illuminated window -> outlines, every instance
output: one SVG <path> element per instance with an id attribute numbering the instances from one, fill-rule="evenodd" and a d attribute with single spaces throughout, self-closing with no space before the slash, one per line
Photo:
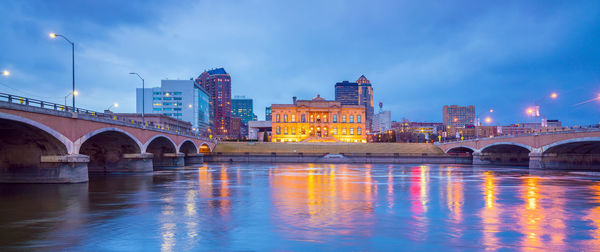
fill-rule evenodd
<path id="1" fill-rule="evenodd" d="M 291 122 L 296 122 L 296 116 L 297 115 L 293 114 L 291 116 Z"/>
<path id="2" fill-rule="evenodd" d="M 305 128 L 301 128 L 300 133 L 300 134 L 305 135 L 306 133 Z"/>
<path id="3" fill-rule="evenodd" d="M 354 116 L 352 115 L 350 115 L 349 120 L 350 123 L 353 123 L 354 121 Z"/>
<path id="4" fill-rule="evenodd" d="M 276 130 L 276 132 L 279 136 L 281 133 L 281 128 L 278 126 Z"/>
<path id="5" fill-rule="evenodd" d="M 284 122 L 288 122 L 288 116 L 286 113 L 284 116 Z"/>
<path id="6" fill-rule="evenodd" d="M 327 115 L 324 115 L 323 117 L 323 121 L 326 122 L 328 122 L 327 117 Z"/>
<path id="7" fill-rule="evenodd" d="M 337 123 L 337 114 L 334 114 L 333 117 L 333 122 L 336 123 Z"/>
<path id="8" fill-rule="evenodd" d="M 310 122 L 314 122 L 314 115 L 310 115 Z"/>
<path id="9" fill-rule="evenodd" d="M 346 127 L 342 128 L 342 135 L 346 135 L 347 131 L 346 133 L 346 128 L 344 128 Z"/>
<path id="10" fill-rule="evenodd" d="M 285 127 L 284 130 L 284 134 L 287 135 L 288 133 L 288 127 Z"/>
<path id="11" fill-rule="evenodd" d="M 360 126 L 359 128 L 358 126 L 357 131 L 357 135 L 362 135 L 362 132 L 360 131 L 362 131 Z"/>
<path id="12" fill-rule="evenodd" d="M 338 134 L 337 131 L 337 127 L 334 127 L 332 133 L 333 135 L 337 135 Z"/>
<path id="13" fill-rule="evenodd" d="M 278 113 L 276 116 L 276 121 L 279 122 L 280 122 L 280 116 Z"/>
<path id="14" fill-rule="evenodd" d="M 361 123 L 361 115 L 357 115 L 357 123 Z"/>
<path id="15" fill-rule="evenodd" d="M 354 129 L 352 126 L 350 129 L 350 135 L 354 135 Z"/>
<path id="16" fill-rule="evenodd" d="M 305 115 L 306 114 L 302 114 L 301 117 L 301 122 L 305 123 L 306 122 Z"/>
<path id="17" fill-rule="evenodd" d="M 296 135 L 296 128 L 294 127 L 291 128 L 291 133 L 292 135 Z"/>
<path id="18" fill-rule="evenodd" d="M 342 115 L 342 123 L 346 123 L 346 115 Z"/>

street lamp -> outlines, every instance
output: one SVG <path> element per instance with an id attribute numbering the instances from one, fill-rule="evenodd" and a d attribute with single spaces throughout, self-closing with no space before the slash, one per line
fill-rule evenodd
<path id="1" fill-rule="evenodd" d="M 71 44 L 72 48 L 72 92 L 75 93 L 75 83 L 74 57 L 74 48 L 75 44 L 67 38 L 64 36 L 60 34 L 51 33 L 48 35 L 52 38 L 61 37 L 69 43 Z M 75 95 L 73 95 L 73 109 L 75 112 Z"/>
<path id="2" fill-rule="evenodd" d="M 3 70 L 2 73 L 2 75 L 8 77 L 10 74 L 11 73 L 7 70 Z"/>
<path id="3" fill-rule="evenodd" d="M 480 118 L 482 114 L 486 112 L 482 112 L 482 113 L 478 114 L 476 118 L 476 123 L 475 127 L 476 133 L 476 138 L 479 138 L 479 128 L 476 128 L 481 126 Z M 486 123 L 490 123 L 491 122 L 491 118 L 490 117 L 486 117 L 485 120 Z M 492 113 L 494 112 L 493 108 L 486 111 Z"/>
<path id="4" fill-rule="evenodd" d="M 65 97 L 65 102 L 64 104 L 66 110 L 67 107 L 67 98 L 72 95 L 75 96 L 79 95 L 78 94 L 78 91 L 72 91 L 74 92 L 69 92 Z M 73 108 L 74 110 L 74 107 Z"/>
<path id="5" fill-rule="evenodd" d="M 144 80 L 138 73 L 134 72 L 130 72 L 130 74 L 135 75 L 137 75 L 142 81 L 142 123 L 144 127 L 145 125 L 145 115 L 144 117 L 145 111 L 145 82 Z"/>
<path id="6" fill-rule="evenodd" d="M 118 103 L 113 103 L 115 104 L 111 104 L 107 109 L 107 111 L 111 111 L 109 110 L 113 107 L 115 107 L 115 108 L 119 106 Z"/>
<path id="7" fill-rule="evenodd" d="M 555 92 L 554 92 L 547 96 L 545 96 L 535 102 L 534 105 L 533 109 L 528 109 L 527 112 L 529 114 L 532 116 L 535 116 L 537 122 L 537 118 L 540 117 L 540 106 L 539 104 L 548 98 L 552 99 L 556 99 L 558 96 L 559 95 Z M 531 112 L 528 110 L 532 110 Z"/>

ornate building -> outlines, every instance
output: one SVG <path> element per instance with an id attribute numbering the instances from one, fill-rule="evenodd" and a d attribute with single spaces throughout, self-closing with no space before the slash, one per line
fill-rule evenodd
<path id="1" fill-rule="evenodd" d="M 365 117 L 365 107 L 360 105 L 343 105 L 338 101 L 328 101 L 318 95 L 313 100 L 298 100 L 294 97 L 292 104 L 274 104 L 271 106 L 272 118 L 272 142 L 366 142 Z"/>

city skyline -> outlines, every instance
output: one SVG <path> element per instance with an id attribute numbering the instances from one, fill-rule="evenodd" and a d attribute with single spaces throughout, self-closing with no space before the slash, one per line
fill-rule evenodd
<path id="1" fill-rule="evenodd" d="M 581 103 L 596 98 L 600 92 L 599 49 L 594 46 L 600 42 L 596 25 L 600 22 L 599 3 L 549 4 L 542 2 L 490 4 L 459 2 L 452 6 L 429 3 L 390 2 L 369 6 L 357 2 L 298 4 L 240 2 L 235 4 L 182 2 L 174 4 L 108 1 L 102 4 L 62 1 L 58 4 L 41 1 L 8 1 L 0 12 L 5 20 L 0 26 L 3 36 L 0 68 L 10 71 L 10 76 L 0 79 L 4 92 L 62 103 L 71 86 L 70 47 L 63 42 L 50 39 L 47 34 L 54 32 L 68 36 L 75 44 L 77 106 L 101 111 L 116 101 L 120 106 L 114 112 L 135 112 L 135 89 L 141 87 L 139 81 L 127 73 L 138 72 L 145 77 L 147 87 L 154 87 L 163 79 L 187 79 L 196 77 L 205 70 L 223 67 L 232 75 L 232 92 L 254 98 L 258 118 L 264 118 L 264 107 L 288 101 L 293 95 L 306 100 L 318 94 L 328 99 L 334 99 L 334 84 L 342 80 L 352 80 L 364 73 L 373 83 L 375 103 L 383 102 L 395 121 L 407 118 L 412 121 L 441 121 L 443 105 L 475 105 L 477 113 L 494 108 L 493 125 L 503 125 L 528 121 L 526 110 L 539 102 L 543 116 L 571 125 L 598 123 L 597 114 L 600 110 L 599 102 Z M 201 29 L 214 35 L 211 40 L 205 40 Z M 554 92 L 558 94 L 558 99 L 543 99 Z M 364 18 L 347 19 L 359 12 Z"/>

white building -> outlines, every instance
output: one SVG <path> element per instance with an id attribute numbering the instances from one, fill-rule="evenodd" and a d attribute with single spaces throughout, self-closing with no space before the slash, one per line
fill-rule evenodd
<path id="1" fill-rule="evenodd" d="M 373 116 L 372 128 L 372 132 L 382 132 L 391 129 L 391 112 L 389 111 L 382 111 Z"/>
<path id="2" fill-rule="evenodd" d="M 248 124 L 248 139 L 253 140 L 264 141 L 268 141 L 268 139 L 264 139 L 264 131 L 265 133 L 266 131 L 269 136 L 272 126 L 272 122 L 270 121 L 249 121 Z M 258 133 L 263 133 L 261 134 Z"/>
<path id="3" fill-rule="evenodd" d="M 196 84 L 194 80 L 161 80 L 161 87 L 146 88 L 145 90 L 141 88 L 137 88 L 136 93 L 136 112 L 141 113 L 143 108 L 145 113 L 152 113 L 161 114 L 192 123 L 192 127 L 200 131 L 207 130 L 210 124 L 209 111 L 209 97 L 207 92 L 200 86 Z"/>

